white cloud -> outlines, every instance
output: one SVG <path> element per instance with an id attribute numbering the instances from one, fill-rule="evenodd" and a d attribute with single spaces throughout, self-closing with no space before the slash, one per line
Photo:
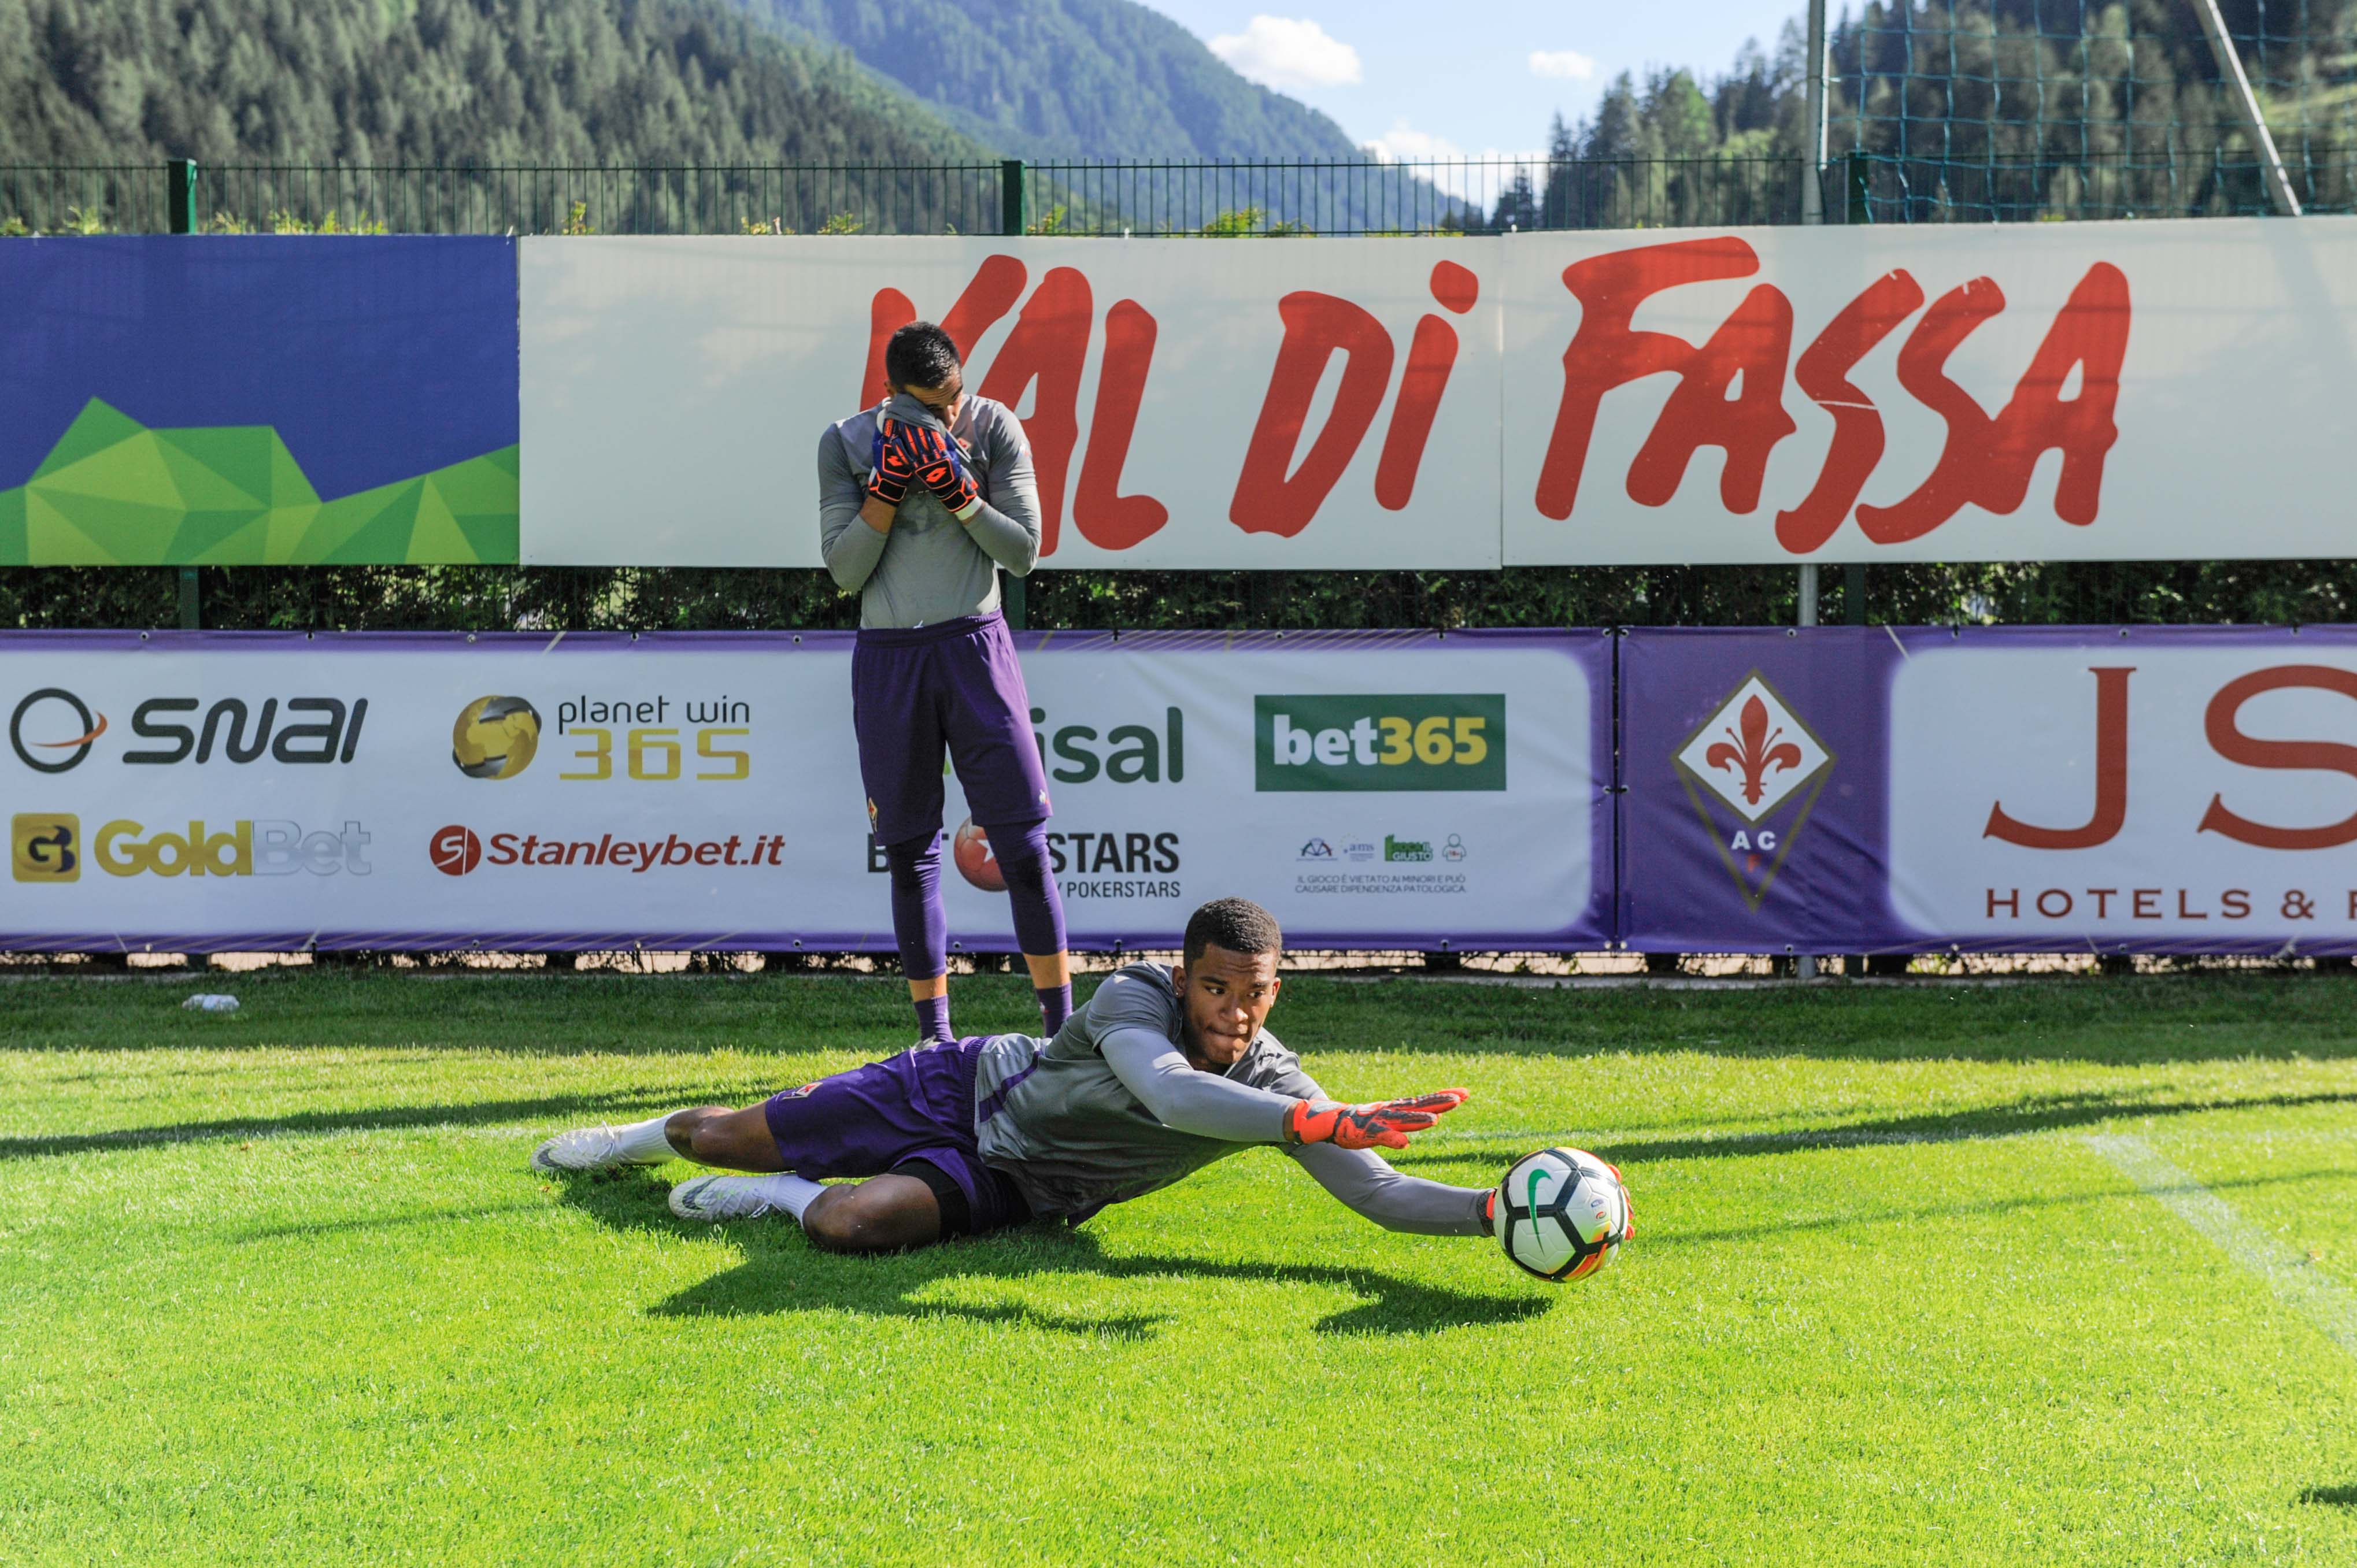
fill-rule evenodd
<path id="1" fill-rule="evenodd" d="M 1442 136 L 1413 129 L 1404 120 L 1396 122 L 1389 132 L 1362 144 L 1381 163 L 1462 159 L 1466 155 L 1461 147 Z"/>
<path id="2" fill-rule="evenodd" d="M 1328 35 L 1317 21 L 1254 15 L 1242 33 L 1214 37 L 1208 41 L 1211 51 L 1244 77 L 1274 89 L 1314 88 L 1354 84 L 1361 81 L 1361 60 L 1356 48 Z"/>
<path id="3" fill-rule="evenodd" d="M 1565 49 L 1551 51 L 1532 51 L 1527 58 L 1531 73 L 1540 77 L 1581 81 L 1590 80 L 1595 74 L 1597 67 L 1594 59 L 1573 50 Z"/>
<path id="4" fill-rule="evenodd" d="M 1547 155 L 1544 149 L 1501 150 L 1492 146 L 1472 154 L 1444 136 L 1415 129 L 1402 119 L 1384 134 L 1361 144 L 1379 162 L 1426 164 L 1420 176 L 1448 195 L 1489 208 L 1510 184 L 1518 166 L 1528 172 L 1534 186 L 1544 183 Z"/>

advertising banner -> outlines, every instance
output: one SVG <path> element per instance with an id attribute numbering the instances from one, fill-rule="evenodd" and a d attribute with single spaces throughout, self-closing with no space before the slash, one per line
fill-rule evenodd
<path id="1" fill-rule="evenodd" d="M 518 385 L 514 241 L 484 237 L 149 236 L 16 240 L 0 252 L 0 565 L 514 563 L 518 551 Z"/>
<path id="2" fill-rule="evenodd" d="M 851 724 L 850 633 L 606 635 L 0 633 L 0 710 L 7 714 L 10 877 L 0 885 L 0 948 L 67 950 L 365 948 L 889 950 L 892 946 L 885 863 L 868 836 Z M 1270 907 L 1297 948 L 1595 948 L 1609 940 L 1610 640 L 1599 632 L 1462 634 L 1017 634 L 1054 803 L 1049 842 L 1075 947 L 1172 947 L 1199 903 L 1238 893 Z M 947 783 L 945 898 L 956 950 L 1012 950 L 1009 903 L 953 778 Z"/>
<path id="3" fill-rule="evenodd" d="M 2341 953 L 2357 950 L 2357 627 L 2297 628 L 1850 628 L 1631 631 L 1620 647 L 1623 794 L 1621 929 L 1639 950 L 1819 952 L 1944 950 Z"/>
<path id="4" fill-rule="evenodd" d="M 966 352 L 968 388 L 1016 408 L 1036 449 L 1051 565 L 1176 568 L 1463 568 L 1525 564 L 2306 557 L 2349 552 L 2342 454 L 2357 425 L 2357 217 L 2066 224 L 1560 232 L 1451 239 L 529 238 L 521 242 L 524 558 L 552 564 L 817 566 L 813 451 L 824 427 L 883 395 L 882 342 L 912 317 L 940 319 Z M 2249 505 L 2252 475 L 2266 475 L 2267 504 Z"/>

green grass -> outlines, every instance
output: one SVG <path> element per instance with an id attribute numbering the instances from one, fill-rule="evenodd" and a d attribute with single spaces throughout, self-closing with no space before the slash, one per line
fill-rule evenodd
<path id="1" fill-rule="evenodd" d="M 1527 1147 L 1574 1141 L 1623 1164 L 1641 1228 L 1617 1269 L 1569 1289 L 1523 1280 L 1483 1241 L 1387 1236 L 1331 1204 L 1281 1155 L 1256 1151 L 1095 1221 L 873 1260 L 818 1255 L 786 1224 L 683 1227 L 662 1203 L 683 1166 L 555 1186 L 525 1171 L 531 1144 L 554 1128 L 759 1094 L 901 1047 L 910 1031 L 895 983 L 850 980 L 301 974 L 241 977 L 238 1015 L 184 1015 L 170 984 L 34 979 L 0 990 L 0 1562 L 734 1563 L 1661 1563 L 2098 1564 L 2357 1562 L 2357 1361 L 2086 1147 L 2086 1133 L 2132 1131 L 2345 1286 L 2357 1288 L 2357 985 L 2324 978 L 2072 981 L 2001 988 L 1574 993 L 1297 977 L 1271 1022 L 1334 1092 L 1358 1097 L 1464 1082 L 1476 1099 L 1400 1161 L 1418 1175 L 1482 1183 Z M 962 1028 L 1023 1027 L 1028 990 L 996 976 L 958 983 Z"/>

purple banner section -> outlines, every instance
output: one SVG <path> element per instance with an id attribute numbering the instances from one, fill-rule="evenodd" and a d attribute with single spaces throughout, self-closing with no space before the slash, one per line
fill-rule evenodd
<path id="1" fill-rule="evenodd" d="M 886 869 L 869 837 L 851 723 L 851 633 L 349 633 L 0 632 L 0 703 L 11 871 L 0 886 L 0 948 L 16 950 L 889 950 Z M 1250 896 L 1276 911 L 1294 947 L 1400 950 L 1597 949 L 1612 940 L 1612 639 L 1602 631 L 1511 630 L 1462 632 L 1030 634 L 1017 637 L 1053 800 L 1049 847 L 1076 950 L 1174 948 L 1192 908 L 1216 896 Z M 945 778 L 943 889 L 956 952 L 1004 952 L 1016 947 L 1002 879 L 954 777 Z"/>
<path id="2" fill-rule="evenodd" d="M 1939 950 L 2329 954 L 2357 952 L 2357 627 L 2298 628 L 1817 628 L 1632 631 L 1621 642 L 1620 933 L 1628 947 L 1646 951 L 1900 952 Z"/>

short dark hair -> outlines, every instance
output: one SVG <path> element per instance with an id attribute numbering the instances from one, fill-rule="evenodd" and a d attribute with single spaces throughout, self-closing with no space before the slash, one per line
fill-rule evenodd
<path id="1" fill-rule="evenodd" d="M 957 346 L 941 327 L 929 321 L 915 321 L 898 328 L 888 342 L 885 356 L 885 368 L 888 381 L 895 388 L 920 387 L 930 389 L 941 386 L 963 364 Z"/>
<path id="2" fill-rule="evenodd" d="M 1189 964 L 1198 961 L 1208 946 L 1215 945 L 1238 954 L 1283 953 L 1283 940 L 1277 921 L 1266 909 L 1247 898 L 1223 897 L 1203 904 L 1189 917 L 1183 937 L 1183 961 Z"/>

